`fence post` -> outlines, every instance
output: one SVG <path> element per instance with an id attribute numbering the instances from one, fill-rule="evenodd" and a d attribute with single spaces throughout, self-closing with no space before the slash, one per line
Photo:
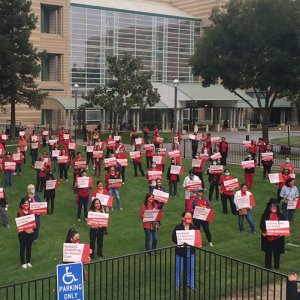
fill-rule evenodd
<path id="1" fill-rule="evenodd" d="M 261 160 L 261 145 L 257 146 L 259 147 L 258 152 L 258 165 L 260 168 Z"/>
<path id="2" fill-rule="evenodd" d="M 184 158 L 186 158 L 186 139 L 184 139 Z"/>
<path id="3" fill-rule="evenodd" d="M 188 284 L 187 279 L 188 281 L 187 270 L 187 245 L 185 242 L 184 247 L 184 256 L 183 273 L 183 300 L 187 300 L 187 292 Z"/>

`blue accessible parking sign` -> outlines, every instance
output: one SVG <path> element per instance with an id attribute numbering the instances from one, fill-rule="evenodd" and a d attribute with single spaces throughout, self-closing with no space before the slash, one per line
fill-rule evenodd
<path id="1" fill-rule="evenodd" d="M 57 265 L 57 290 L 58 300 L 74 299 L 79 300 L 83 300 L 84 298 L 83 272 L 83 267 L 82 263 L 74 263 L 68 264 Z"/>

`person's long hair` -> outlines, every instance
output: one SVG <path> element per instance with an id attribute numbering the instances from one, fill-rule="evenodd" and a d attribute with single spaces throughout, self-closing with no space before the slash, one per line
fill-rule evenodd
<path id="1" fill-rule="evenodd" d="M 46 174 L 46 180 L 54 180 L 54 178 L 55 180 L 54 175 L 52 170 L 48 170 Z"/>
<path id="2" fill-rule="evenodd" d="M 148 202 L 148 199 L 154 194 L 151 193 L 147 193 L 145 197 L 144 204 L 147 209 Z M 152 204 L 152 208 L 156 207 L 155 206 L 155 203 L 154 202 L 150 203 Z"/>
<path id="3" fill-rule="evenodd" d="M 66 243 L 72 243 L 71 238 L 74 238 L 75 235 L 78 234 L 78 233 L 75 228 L 72 228 L 68 231 L 66 239 Z"/>
<path id="4" fill-rule="evenodd" d="M 291 182 L 295 179 L 293 178 L 288 178 L 285 183 L 285 186 L 290 187 L 289 183 L 290 185 L 290 181 Z"/>
<path id="5" fill-rule="evenodd" d="M 90 211 L 91 211 L 95 212 L 96 210 L 95 206 L 95 202 L 98 201 L 100 202 L 100 209 L 98 210 L 102 211 L 102 205 L 100 200 L 96 198 L 92 201 L 92 203 L 90 207 Z"/>

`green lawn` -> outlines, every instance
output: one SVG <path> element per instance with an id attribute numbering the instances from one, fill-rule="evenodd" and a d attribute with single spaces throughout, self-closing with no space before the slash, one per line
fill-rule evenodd
<path id="1" fill-rule="evenodd" d="M 77 208 L 75 204 L 75 196 L 72 190 L 72 169 L 69 170 L 69 182 L 63 181 L 56 191 L 54 215 L 41 215 L 41 227 L 38 241 L 32 245 L 32 269 L 22 269 L 20 263 L 18 234 L 14 219 L 19 209 L 19 200 L 27 194 L 27 185 L 31 183 L 36 184 L 35 172 L 31 167 L 30 157 L 28 153 L 27 158 L 28 162 L 24 167 L 21 177 L 13 176 L 13 187 L 6 189 L 9 199 L 10 206 L 8 212 L 11 229 L 0 227 L 0 239 L 1 261 L 0 285 L 13 283 L 55 274 L 57 265 L 62 263 L 62 248 L 68 229 L 74 226 L 80 233 L 82 243 L 89 243 L 89 228 L 84 221 L 77 222 Z M 245 234 L 241 235 L 239 231 L 237 217 L 230 214 L 223 216 L 221 202 L 212 201 L 212 208 L 216 210 L 213 222 L 210 226 L 214 248 L 210 248 L 203 234 L 203 247 L 259 266 L 264 266 L 264 254 L 260 249 L 260 235 L 259 224 L 261 216 L 270 197 L 276 196 L 277 187 L 270 184 L 268 180 L 262 180 L 262 170 L 257 168 L 254 180 L 254 188 L 253 192 L 257 206 L 253 208 L 252 213 L 258 235 L 251 234 L 248 224 L 245 220 Z M 139 213 L 148 189 L 147 180 L 140 176 L 135 179 L 132 166 L 130 162 L 126 172 L 126 183 L 120 190 L 121 203 L 124 210 L 120 212 L 114 202 L 115 211 L 110 212 L 109 227 L 109 234 L 104 237 L 104 258 L 108 258 L 137 252 L 144 251 L 144 233 Z M 181 221 L 181 214 L 184 209 L 184 190 L 181 185 L 183 180 L 183 175 L 178 187 L 178 198 L 171 198 L 165 206 L 165 210 L 158 236 L 158 247 L 173 246 L 171 239 L 173 228 Z M 300 273 L 300 248 L 287 245 L 285 254 L 281 256 L 281 272 L 287 274 L 293 271 Z M 286 242 L 299 245 L 300 233 L 297 229 L 300 225 L 298 210 L 295 215 L 295 222 L 291 224 L 291 237 L 286 238 Z M 240 166 L 230 166 L 232 176 L 239 178 L 240 183 L 244 182 L 243 171 Z M 183 160 L 186 175 L 191 167 L 191 160 Z M 145 156 L 142 160 L 144 169 L 146 171 Z M 166 173 L 162 180 L 166 187 Z M 90 169 L 87 174 L 92 176 L 94 172 Z M 4 177 L 3 173 L 0 177 L 4 185 Z M 207 175 L 204 179 L 207 185 Z M 14 152 L 12 146 L 9 151 Z M 166 159 L 166 166 L 170 161 Z M 104 172 L 100 178 L 104 179 Z M 55 177 L 60 178 L 56 172 Z"/>
<path id="2" fill-rule="evenodd" d="M 290 146 L 299 147 L 300 147 L 300 136 L 294 136 L 290 137 Z M 284 145 L 288 145 L 288 138 L 286 137 L 284 138 L 280 138 L 272 139 L 271 141 L 272 143 Z"/>

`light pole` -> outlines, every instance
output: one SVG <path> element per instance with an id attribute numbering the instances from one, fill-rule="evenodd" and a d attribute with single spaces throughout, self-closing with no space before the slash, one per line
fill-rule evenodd
<path id="1" fill-rule="evenodd" d="M 76 131 L 77 125 L 77 94 L 79 86 L 80 85 L 76 84 L 74 85 L 75 95 L 75 144 L 77 141 L 77 129 Z"/>
<path id="2" fill-rule="evenodd" d="M 177 88 L 179 84 L 179 80 L 177 79 L 176 78 L 173 82 L 173 86 L 175 87 L 174 104 L 174 130 L 175 128 L 174 135 L 177 131 Z"/>

